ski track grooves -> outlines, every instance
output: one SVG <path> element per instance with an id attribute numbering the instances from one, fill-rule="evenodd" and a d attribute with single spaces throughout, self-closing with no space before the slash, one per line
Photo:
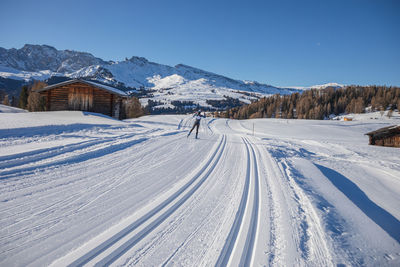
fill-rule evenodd
<path id="1" fill-rule="evenodd" d="M 258 229 L 259 207 L 259 175 L 256 155 L 252 144 L 247 139 L 242 138 L 246 147 L 247 157 L 247 165 L 246 180 L 240 204 L 230 231 L 220 255 L 215 266 L 227 266 L 234 252 L 241 256 L 239 266 L 251 266 L 255 250 L 256 235 Z M 244 232 L 246 240 L 242 251 L 237 251 L 238 236 L 240 235 L 241 230 L 244 226 L 246 219 L 250 221 L 247 232 Z M 250 218 L 245 218 L 246 210 L 251 209 Z M 253 202 L 249 201 L 252 196 L 253 198 Z M 251 183 L 253 189 L 249 187 Z M 254 177 L 252 182 L 252 176 Z"/>
<path id="2" fill-rule="evenodd" d="M 252 260 L 254 253 L 254 248 L 256 240 L 256 235 L 258 227 L 259 207 L 259 179 L 256 154 L 255 154 L 253 145 L 247 140 L 248 147 L 252 148 L 251 149 L 253 161 L 254 187 L 254 199 L 252 209 L 250 226 L 246 240 L 244 252 L 241 259 L 240 266 L 248 266 L 252 265 Z"/>
<path id="3" fill-rule="evenodd" d="M 35 155 L 35 151 L 26 153 L 29 155 L 25 158 L 23 152 L 21 158 L 18 158 L 12 163 L 3 168 L 3 162 L 0 162 L 0 180 L 18 177 L 22 175 L 28 175 L 33 173 L 33 172 L 47 168 L 56 167 L 72 163 L 79 163 L 91 159 L 99 157 L 116 152 L 121 151 L 131 146 L 150 140 L 152 137 L 141 137 L 145 135 L 141 133 L 142 134 L 127 134 L 117 138 L 106 138 L 93 140 L 65 146 L 59 146 L 47 149 L 39 149 Z M 180 131 L 174 131 L 162 134 L 155 137 L 174 135 L 180 133 Z M 150 131 L 146 134 L 152 133 L 157 131 Z M 8 158 L 12 156 L 7 156 Z"/>
<path id="4" fill-rule="evenodd" d="M 195 174 L 191 180 L 184 185 L 176 192 L 164 201 L 147 213 L 123 229 L 113 236 L 91 250 L 68 265 L 69 266 L 81 266 L 90 262 L 90 261 L 104 253 L 105 255 L 102 260 L 96 263 L 95 266 L 107 266 L 113 263 L 131 248 L 151 232 L 159 225 L 168 218 L 205 182 L 219 161 L 222 155 L 226 145 L 226 136 L 223 135 L 217 148 L 205 165 Z M 118 247 L 113 250 L 109 253 L 106 251 L 119 241 L 141 226 L 146 224 L 154 216 L 154 220 L 151 222 L 140 231 Z M 198 180 L 200 180 L 190 190 L 185 193 L 184 192 L 193 184 Z M 175 200 L 176 202 L 163 213 L 163 209 L 174 202 Z"/>

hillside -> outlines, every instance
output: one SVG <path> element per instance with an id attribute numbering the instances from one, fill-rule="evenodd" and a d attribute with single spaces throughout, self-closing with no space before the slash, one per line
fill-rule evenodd
<path id="1" fill-rule="evenodd" d="M 346 113 L 363 113 L 367 111 L 381 111 L 390 110 L 389 115 L 395 110 L 400 108 L 400 87 L 372 86 L 346 86 L 342 88 L 331 87 L 323 89 L 313 89 L 305 91 L 301 94 L 295 93 L 291 95 L 276 95 L 264 98 L 247 105 L 225 111 L 219 115 L 227 118 L 242 119 L 256 118 L 313 119 L 324 119 Z"/>
<path id="2" fill-rule="evenodd" d="M 92 79 L 133 93 L 140 98 L 143 105 L 147 105 L 150 99 L 154 109 L 163 109 L 174 108 L 178 105 L 195 106 L 199 105 L 207 109 L 222 109 L 230 107 L 225 103 L 230 103 L 236 106 L 256 100 L 262 97 L 278 93 L 285 95 L 300 91 L 300 89 L 286 88 L 280 88 L 251 81 L 245 81 L 237 80 L 189 66 L 180 63 L 174 67 L 151 62 L 142 57 L 132 57 L 123 61 L 105 61 L 88 53 L 68 50 L 59 50 L 47 45 L 27 45 L 20 49 L 8 49 L 0 48 L 0 89 L 13 96 L 18 96 L 21 85 L 32 80 L 41 80 L 50 83 L 72 78 Z"/>

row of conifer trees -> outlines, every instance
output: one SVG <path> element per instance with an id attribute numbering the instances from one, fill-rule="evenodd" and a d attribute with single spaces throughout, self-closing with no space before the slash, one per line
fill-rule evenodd
<path id="1" fill-rule="evenodd" d="M 325 119 L 332 115 L 338 115 L 346 113 L 364 113 L 369 108 L 373 111 L 394 110 L 400 107 L 400 87 L 372 86 L 345 86 L 347 87 L 337 89 L 333 88 L 307 90 L 301 93 L 296 93 L 289 95 L 274 95 L 269 97 L 265 97 L 257 101 L 247 105 L 230 109 L 223 112 L 218 113 L 217 116 L 235 119 L 264 118 L 311 119 Z"/>

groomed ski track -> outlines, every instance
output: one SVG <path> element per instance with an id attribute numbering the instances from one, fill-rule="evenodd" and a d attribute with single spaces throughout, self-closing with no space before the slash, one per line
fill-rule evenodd
<path id="1" fill-rule="evenodd" d="M 217 164 L 220 159 L 226 143 L 225 137 L 223 136 L 218 146 L 210 158 L 194 176 L 185 184 L 169 197 L 147 213 L 109 239 L 97 246 L 89 252 L 83 255 L 67 266 L 80 266 L 87 263 L 94 258 L 103 258 L 94 265 L 97 266 L 107 266 L 111 264 L 122 255 L 153 230 L 174 212 L 203 184 Z M 132 233 L 140 227 L 143 229 L 134 235 Z M 113 246 L 119 242 L 114 248 L 110 249 Z M 106 252 L 104 256 L 100 255 L 104 252 Z M 107 253 L 106 250 L 112 250 Z"/>
<path id="2" fill-rule="evenodd" d="M 327 169 L 332 167 L 333 157 L 340 152 L 361 154 L 359 147 L 347 150 L 338 143 L 310 142 L 294 138 L 276 136 L 259 129 L 253 132 L 252 123 L 222 119 L 203 119 L 198 140 L 185 136 L 191 125 L 190 118 L 182 116 L 158 116 L 141 118 L 117 125 L 75 125 L 70 128 L 53 127 L 35 134 L 12 131 L 0 140 L 2 145 L 29 147 L 28 151 L 21 150 L 0 156 L 1 237 L 0 266 L 277 266 L 334 266 L 338 265 L 373 266 L 396 266 L 400 261 L 400 248 L 395 231 L 381 225 L 355 204 L 353 199 L 332 182 Z M 398 222 L 397 210 L 390 204 L 380 206 L 394 214 L 392 222 L 395 227 Z M 44 143 L 43 147 L 31 148 L 31 142 Z M 382 203 L 369 195 L 372 203 Z M 341 164 L 343 173 L 350 174 Z M 60 144 L 59 135 L 64 136 Z M 366 232 L 376 234 L 370 237 Z"/>

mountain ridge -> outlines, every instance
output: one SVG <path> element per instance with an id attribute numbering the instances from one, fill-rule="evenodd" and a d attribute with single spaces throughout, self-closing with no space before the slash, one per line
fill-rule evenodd
<path id="1" fill-rule="evenodd" d="M 209 104 L 210 100 L 215 101 L 225 101 L 231 98 L 241 101 L 235 103 L 249 103 L 262 97 L 277 94 L 287 95 L 302 90 L 295 88 L 281 88 L 252 81 L 246 81 L 238 80 L 187 65 L 183 63 L 172 66 L 152 62 L 143 57 L 133 56 L 122 61 L 105 61 L 89 53 L 71 50 L 60 50 L 48 45 L 40 45 L 26 44 L 20 49 L 11 48 L 11 49 L 0 48 L 0 78 L 7 79 L 22 80 L 26 82 L 34 80 L 48 80 L 54 77 L 60 77 L 80 79 L 89 79 L 113 86 L 117 86 L 126 90 L 137 94 L 141 99 L 142 105 L 147 105 L 150 99 L 158 103 L 160 108 L 173 108 L 172 103 L 178 101 L 186 102 L 212 109 L 222 108 Z"/>

